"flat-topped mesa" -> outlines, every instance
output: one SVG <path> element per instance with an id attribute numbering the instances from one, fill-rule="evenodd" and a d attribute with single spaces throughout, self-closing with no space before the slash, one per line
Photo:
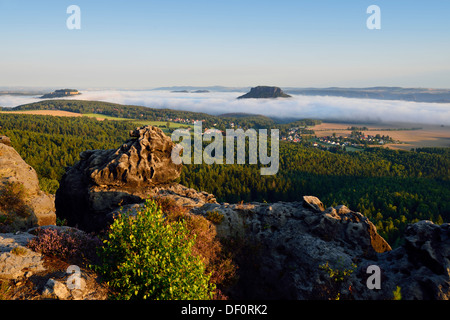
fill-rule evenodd
<path id="1" fill-rule="evenodd" d="M 45 94 L 39 98 L 44 99 L 60 98 L 70 96 L 79 95 L 81 94 L 78 90 L 74 89 L 61 89 L 59 90 L 55 90 L 54 92 L 46 94 Z"/>
<path id="2" fill-rule="evenodd" d="M 251 88 L 250 92 L 249 92 L 244 95 L 238 97 L 237 99 L 241 99 L 254 98 L 258 99 L 277 98 L 287 98 L 291 97 L 291 96 L 283 92 L 280 87 L 266 86 L 256 86 L 258 87 Z"/>
<path id="3" fill-rule="evenodd" d="M 130 139 L 118 149 L 99 151 L 100 150 L 86 151 L 80 155 L 82 160 L 86 162 L 86 170 L 89 176 L 96 185 L 101 186 L 105 185 L 127 187 L 133 188 L 156 185 L 171 182 L 180 176 L 182 166 L 174 164 L 171 158 L 171 153 L 174 143 L 159 128 L 147 126 L 136 129 L 130 132 L 130 136 L 138 139 Z"/>

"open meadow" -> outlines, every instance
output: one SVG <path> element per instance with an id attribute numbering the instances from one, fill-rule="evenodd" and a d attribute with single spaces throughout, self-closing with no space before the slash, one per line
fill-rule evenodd
<path id="1" fill-rule="evenodd" d="M 84 115 L 82 114 L 73 112 L 57 110 L 26 110 L 22 111 L 0 111 L 0 113 L 11 114 L 19 114 L 40 115 L 49 115 L 53 116 L 74 117 L 81 117 Z"/>

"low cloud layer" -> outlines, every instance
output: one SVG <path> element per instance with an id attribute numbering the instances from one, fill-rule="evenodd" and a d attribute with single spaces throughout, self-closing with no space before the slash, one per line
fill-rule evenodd
<path id="1" fill-rule="evenodd" d="M 399 101 L 363 99 L 355 99 L 336 97 L 304 96 L 296 95 L 288 99 L 236 99 L 242 92 L 177 93 L 166 91 L 83 91 L 82 95 L 74 97 L 72 99 L 95 100 L 124 104 L 145 106 L 155 108 L 165 108 L 201 112 L 216 115 L 224 113 L 240 112 L 260 114 L 273 117 L 330 119 L 335 120 L 367 121 L 404 122 L 445 125 L 450 125 L 450 104 L 422 103 Z M 36 97 L 0 95 L 0 106 L 13 107 L 22 104 L 41 101 Z"/>

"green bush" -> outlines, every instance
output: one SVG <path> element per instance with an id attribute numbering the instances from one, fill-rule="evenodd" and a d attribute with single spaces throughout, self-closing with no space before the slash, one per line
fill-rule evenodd
<path id="1" fill-rule="evenodd" d="M 190 214 L 189 209 L 177 203 L 171 198 L 162 198 L 158 197 L 154 199 L 162 209 L 166 218 L 166 222 L 180 222 L 184 223 L 189 232 L 189 238 L 195 241 L 192 251 L 193 254 L 200 257 L 204 263 L 206 268 L 204 273 L 211 274 L 210 282 L 216 286 L 215 294 L 213 300 L 227 300 L 228 297 L 226 293 L 229 289 L 237 280 L 237 267 L 233 260 L 235 256 L 236 252 L 235 248 L 230 248 L 222 244 L 222 240 L 218 240 L 216 229 L 211 221 L 200 215 Z M 224 216 L 220 215 L 223 220 Z"/>
<path id="2" fill-rule="evenodd" d="M 210 275 L 205 273 L 205 266 L 201 258 L 191 253 L 195 241 L 188 236 L 189 232 L 183 222 L 167 222 L 158 204 L 152 200 L 147 200 L 145 208 L 133 216 L 126 214 L 120 214 L 111 225 L 103 245 L 98 252 L 102 262 L 96 269 L 107 283 L 113 292 L 112 298 L 124 300 L 133 299 L 178 300 L 204 300 L 211 299 L 214 293 L 215 287 L 210 281 Z"/>
<path id="3" fill-rule="evenodd" d="M 350 267 L 348 268 L 345 267 L 342 261 L 338 260 L 338 264 L 335 268 L 331 267 L 328 261 L 325 264 L 319 265 L 319 269 L 326 271 L 327 276 L 321 284 L 316 287 L 314 291 L 317 299 L 345 300 L 349 300 L 353 299 L 352 294 L 352 287 L 350 279 L 351 274 L 357 269 L 357 265 L 352 262 Z"/>

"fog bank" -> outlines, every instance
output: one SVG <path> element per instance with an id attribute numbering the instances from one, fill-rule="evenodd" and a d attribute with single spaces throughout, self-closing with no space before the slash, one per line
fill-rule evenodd
<path id="1" fill-rule="evenodd" d="M 445 125 L 450 125 L 450 104 L 424 103 L 388 100 L 362 99 L 321 96 L 308 96 L 294 95 L 290 98 L 268 99 L 235 99 L 244 92 L 219 92 L 197 93 L 184 93 L 165 91 L 128 91 L 106 90 L 104 91 L 83 91 L 81 95 L 66 99 L 91 100 L 96 100 L 129 105 L 137 105 L 155 108 L 166 108 L 206 113 L 216 115 L 224 113 L 240 112 L 260 114 L 272 117 L 300 118 L 307 118 L 341 120 L 359 122 L 373 121 L 392 122 L 404 122 Z M 0 106 L 9 107 L 39 101 L 38 97 L 22 96 L 0 95 Z"/>

